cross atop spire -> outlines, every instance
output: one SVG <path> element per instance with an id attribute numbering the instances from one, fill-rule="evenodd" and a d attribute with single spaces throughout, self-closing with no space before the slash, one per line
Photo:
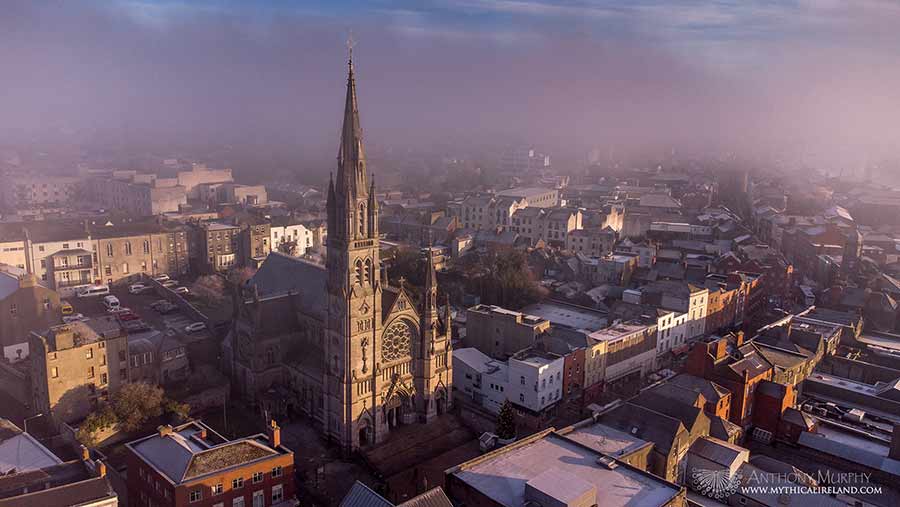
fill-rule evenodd
<path id="1" fill-rule="evenodd" d="M 348 63 L 352 69 L 352 63 L 353 49 L 356 44 L 356 42 L 353 37 L 352 28 L 349 33 L 348 38 L 346 43 L 348 50 Z"/>
<path id="2" fill-rule="evenodd" d="M 368 191 L 364 151 L 362 141 L 362 133 L 360 124 L 358 103 L 353 62 L 353 50 L 355 43 L 351 32 L 347 42 L 349 56 L 347 86 L 341 140 L 338 156 L 338 175 L 335 183 L 338 195 L 361 197 Z"/>

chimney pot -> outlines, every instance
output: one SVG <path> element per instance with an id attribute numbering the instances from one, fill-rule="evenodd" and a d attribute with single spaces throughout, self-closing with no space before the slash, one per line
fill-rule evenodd
<path id="1" fill-rule="evenodd" d="M 97 468 L 97 472 L 99 477 L 105 477 L 107 473 L 107 468 L 104 462 L 100 461 L 98 461 Z"/>
<path id="2" fill-rule="evenodd" d="M 82 445 L 83 446 L 80 446 L 81 455 L 81 459 L 84 461 L 90 461 L 90 452 L 88 448 L 86 446 Z"/>

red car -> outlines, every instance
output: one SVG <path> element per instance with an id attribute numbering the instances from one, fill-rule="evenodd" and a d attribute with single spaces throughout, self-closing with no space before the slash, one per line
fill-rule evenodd
<path id="1" fill-rule="evenodd" d="M 140 317 L 136 314 L 131 312 L 123 312 L 118 315 L 119 320 L 122 321 L 128 321 L 139 320 Z"/>

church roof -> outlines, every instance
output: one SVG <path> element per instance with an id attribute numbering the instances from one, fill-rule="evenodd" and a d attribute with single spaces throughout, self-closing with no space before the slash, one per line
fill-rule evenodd
<path id="1" fill-rule="evenodd" d="M 291 293 L 299 294 L 300 301 L 305 313 L 324 316 L 327 310 L 326 291 L 327 274 L 324 266 L 277 252 L 271 252 L 254 276 L 247 283 L 251 286 L 256 286 L 260 299 L 282 296 Z"/>

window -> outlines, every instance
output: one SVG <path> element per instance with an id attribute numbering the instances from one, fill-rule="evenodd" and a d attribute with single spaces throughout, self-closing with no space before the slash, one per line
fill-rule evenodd
<path id="1" fill-rule="evenodd" d="M 128 274 L 129 272 L 129 267 L 127 263 L 123 263 L 122 267 L 122 271 L 124 274 Z"/>
<path id="2" fill-rule="evenodd" d="M 263 481 L 264 476 L 263 472 L 254 472 L 253 476 L 252 477 L 252 481 L 254 484 L 259 483 Z"/>
<path id="3" fill-rule="evenodd" d="M 110 265 L 106 265 L 104 268 L 104 272 L 106 276 L 111 276 L 112 274 L 111 267 Z"/>
<path id="4" fill-rule="evenodd" d="M 12 317 L 16 317 L 17 315 L 17 305 L 15 304 L 11 304 L 9 308 L 10 313 Z"/>
<path id="5" fill-rule="evenodd" d="M 101 373 L 100 376 L 100 384 L 102 385 L 106 385 L 108 382 L 108 374 L 106 373 Z"/>
<path id="6" fill-rule="evenodd" d="M 85 355 L 86 359 L 92 359 L 93 357 L 93 349 L 94 348 L 90 347 L 86 350 Z"/>
<path id="7" fill-rule="evenodd" d="M 189 501 L 192 503 L 199 502 L 202 498 L 202 491 L 201 489 L 197 489 L 190 492 Z"/>
<path id="8" fill-rule="evenodd" d="M 132 255 L 132 246 L 130 242 L 131 241 L 126 241 L 124 246 L 125 254 L 129 256 Z"/>
<path id="9" fill-rule="evenodd" d="M 244 507 L 245 504 L 243 495 L 239 497 L 237 497 L 232 500 L 232 507 Z"/>
<path id="10" fill-rule="evenodd" d="M 143 250 L 144 254 L 149 254 L 150 252 L 150 244 L 148 240 L 144 240 L 143 245 Z"/>
<path id="11" fill-rule="evenodd" d="M 264 491 L 260 490 L 253 493 L 253 507 L 264 507 L 265 503 L 265 498 Z"/>
<path id="12" fill-rule="evenodd" d="M 283 485 L 280 484 L 272 487 L 272 504 L 283 501 Z"/>
<path id="13" fill-rule="evenodd" d="M 240 477 L 232 480 L 232 489 L 239 489 L 243 487 L 243 479 L 244 478 Z"/>
<path id="14" fill-rule="evenodd" d="M 520 376 L 520 383 L 521 385 L 525 385 L 526 383 L 525 377 L 524 376 Z"/>
<path id="15" fill-rule="evenodd" d="M 520 393 L 519 396 L 519 401 L 523 403 L 525 402 L 525 397 L 523 393 Z"/>
<path id="16" fill-rule="evenodd" d="M 283 473 L 283 471 L 282 466 L 277 466 L 272 469 L 272 470 L 271 474 L 273 478 L 281 477 Z"/>
<path id="17" fill-rule="evenodd" d="M 223 493 L 224 491 L 224 487 L 222 483 L 217 483 L 211 487 L 212 493 L 212 495 L 218 495 Z"/>
<path id="18" fill-rule="evenodd" d="M 108 243 L 106 247 L 107 256 L 111 257 L 114 255 L 113 246 L 111 243 Z"/>
<path id="19" fill-rule="evenodd" d="M 94 367 L 92 366 L 87 369 L 87 378 L 90 379 L 94 378 L 95 374 Z"/>

